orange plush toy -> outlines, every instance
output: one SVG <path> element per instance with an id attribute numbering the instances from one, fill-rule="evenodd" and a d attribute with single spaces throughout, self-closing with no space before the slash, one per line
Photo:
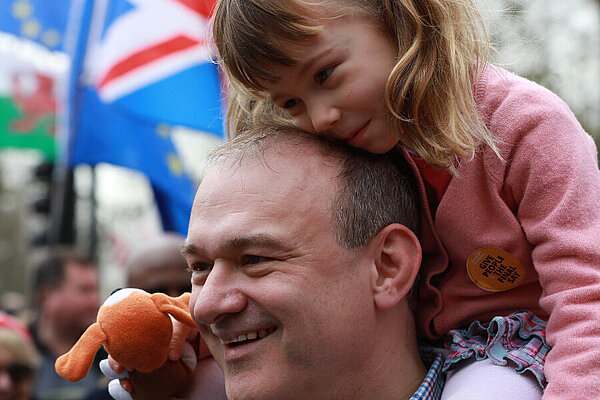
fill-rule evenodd
<path id="1" fill-rule="evenodd" d="M 113 293 L 99 309 L 97 321 L 88 328 L 70 351 L 57 359 L 55 369 L 59 375 L 71 381 L 81 380 L 88 372 L 97 351 L 102 344 L 108 353 L 120 364 L 129 370 L 135 370 L 130 373 L 133 389 L 131 396 L 136 400 L 149 398 L 158 399 L 181 398 L 193 376 L 193 372 L 188 365 L 180 361 L 176 362 L 167 361 L 169 346 L 173 329 L 171 317 L 190 327 L 196 328 L 188 310 L 190 293 L 186 293 L 176 299 L 161 293 L 150 294 L 142 290 L 127 288 Z M 143 382 L 136 389 L 136 381 Z"/>

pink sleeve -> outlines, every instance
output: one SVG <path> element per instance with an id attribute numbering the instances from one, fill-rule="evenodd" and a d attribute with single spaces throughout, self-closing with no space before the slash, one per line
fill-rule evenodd
<path id="1" fill-rule="evenodd" d="M 550 315 L 547 330 L 547 341 L 553 347 L 546 360 L 545 371 L 548 384 L 543 400 L 586 399 L 600 399 L 600 173 L 598 169 L 597 151 L 591 137 L 584 132 L 566 105 L 557 97 L 542 89 L 532 91 L 528 89 L 507 97 L 502 106 L 502 122 L 497 118 L 498 124 L 512 143 L 506 155 L 505 183 L 518 203 L 517 216 L 528 241 L 532 246 L 532 259 L 543 289 L 539 305 Z"/>

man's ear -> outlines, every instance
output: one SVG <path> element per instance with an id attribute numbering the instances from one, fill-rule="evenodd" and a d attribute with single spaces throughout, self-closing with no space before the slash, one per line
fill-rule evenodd
<path id="1" fill-rule="evenodd" d="M 375 249 L 375 263 L 372 278 L 372 287 L 376 306 L 383 310 L 392 308 L 408 295 L 415 281 L 420 267 L 422 254 L 421 247 L 418 239 L 412 231 L 403 225 L 399 224 L 391 224 L 382 229 L 377 235 L 372 238 Z"/>

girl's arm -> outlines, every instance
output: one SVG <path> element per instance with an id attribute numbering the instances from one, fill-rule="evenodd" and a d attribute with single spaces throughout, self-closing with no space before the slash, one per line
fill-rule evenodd
<path id="1" fill-rule="evenodd" d="M 490 129 L 499 128 L 500 140 L 506 140 L 506 166 L 502 176 L 495 177 L 504 181 L 503 188 L 515 198 L 517 218 L 531 247 L 531 258 L 542 288 L 539 304 L 549 315 L 547 330 L 547 341 L 553 348 L 546 359 L 545 374 L 549 383 L 543 400 L 573 398 L 600 398 L 600 175 L 596 148 L 592 139 L 582 128 L 564 102 L 546 90 L 520 78 L 513 80 L 511 93 L 498 101 L 498 107 L 492 116 Z"/>

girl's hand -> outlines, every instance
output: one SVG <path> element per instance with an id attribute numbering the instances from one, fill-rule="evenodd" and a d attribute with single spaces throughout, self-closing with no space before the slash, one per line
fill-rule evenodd
<path id="1" fill-rule="evenodd" d="M 195 351 L 197 352 L 198 348 L 197 344 L 199 336 L 198 330 L 190 328 L 186 325 L 172 318 L 173 328 L 172 338 L 169 347 L 168 358 L 172 361 L 176 361 L 182 358 L 185 343 L 188 342 L 192 344 Z"/>
<path id="2" fill-rule="evenodd" d="M 185 325 L 177 321 L 173 321 L 173 334 L 170 346 L 169 359 L 174 361 L 180 358 L 189 365 L 188 361 L 190 356 L 193 357 L 195 372 L 195 377 L 188 394 L 188 398 L 199 400 L 227 400 L 223 374 L 212 357 L 205 343 L 201 338 L 197 329 L 191 329 Z M 188 345 L 193 344 L 193 352 L 188 352 Z M 123 380 L 123 384 L 127 385 L 127 381 Z"/>

